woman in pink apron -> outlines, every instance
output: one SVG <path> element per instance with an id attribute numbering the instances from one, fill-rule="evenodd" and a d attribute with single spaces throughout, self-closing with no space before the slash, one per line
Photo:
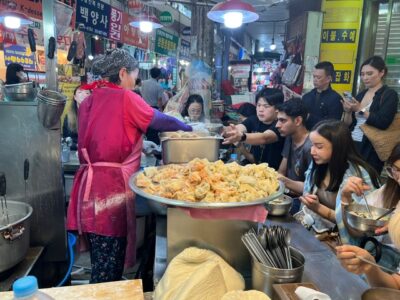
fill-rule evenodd
<path id="1" fill-rule="evenodd" d="M 79 121 L 78 150 L 81 166 L 75 176 L 67 216 L 67 228 L 87 237 L 90 251 L 92 268 L 91 283 L 120 280 L 124 269 L 124 261 L 126 267 L 133 266 L 136 257 L 135 248 L 135 210 L 134 195 L 130 190 L 128 184 L 129 176 L 139 169 L 142 145 L 142 135 L 150 128 L 160 131 L 191 130 L 191 127 L 150 107 L 141 97 L 132 92 L 139 71 L 137 61 L 124 50 L 116 49 L 94 59 L 91 71 L 96 75 L 100 75 L 103 79 L 82 88 L 94 90 L 92 94 L 83 101 L 79 110 Z"/>

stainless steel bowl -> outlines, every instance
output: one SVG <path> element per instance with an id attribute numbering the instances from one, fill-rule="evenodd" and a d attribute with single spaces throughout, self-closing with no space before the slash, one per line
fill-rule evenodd
<path id="1" fill-rule="evenodd" d="M 283 216 L 288 215 L 293 203 L 293 199 L 289 196 L 285 195 L 282 196 L 266 203 L 265 204 L 266 209 L 268 210 L 268 214 L 272 216 Z"/>
<path id="2" fill-rule="evenodd" d="M 36 97 L 38 91 L 33 82 L 24 82 L 26 83 L 13 84 L 5 85 L 4 88 L 4 93 L 7 101 L 33 101 L 37 98 Z"/>
<path id="3" fill-rule="evenodd" d="M 383 299 L 388 300 L 396 300 L 400 299 L 400 291 L 398 290 L 386 288 L 372 288 L 365 291 L 362 295 L 362 300 L 379 300 Z"/>
<path id="4" fill-rule="evenodd" d="M 369 206 L 373 219 L 369 218 L 364 218 L 354 214 L 350 212 L 364 213 L 368 215 L 368 210 L 364 204 L 353 203 L 344 207 L 344 217 L 349 227 L 351 227 L 355 231 L 356 235 L 360 237 L 365 236 L 375 236 L 375 230 L 388 224 L 388 220 L 374 220 L 383 214 L 388 211 L 388 209 Z"/>

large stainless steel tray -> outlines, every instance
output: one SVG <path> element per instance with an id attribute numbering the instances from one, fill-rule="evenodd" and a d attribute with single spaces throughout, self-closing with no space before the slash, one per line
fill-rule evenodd
<path id="1" fill-rule="evenodd" d="M 161 141 L 163 164 L 178 164 L 187 163 L 195 158 L 205 158 L 211 162 L 217 161 L 219 157 L 220 142 L 224 139 L 220 136 L 201 132 L 192 132 L 199 136 L 195 137 L 180 138 L 182 137 L 172 137 L 176 132 L 165 132 L 160 134 L 160 139 Z"/>
<path id="2" fill-rule="evenodd" d="M 250 206 L 267 203 L 279 197 L 283 194 L 285 186 L 281 181 L 278 189 L 275 193 L 268 197 L 259 199 L 253 201 L 241 202 L 225 202 L 221 203 L 195 202 L 186 201 L 170 199 L 154 195 L 149 194 L 145 192 L 140 188 L 136 186 L 136 179 L 139 174 L 144 171 L 139 171 L 131 176 L 129 183 L 130 188 L 138 195 L 148 200 L 149 200 L 149 205 L 160 214 L 164 214 L 167 206 L 172 206 L 192 208 L 215 209 L 226 208 L 239 207 Z"/>

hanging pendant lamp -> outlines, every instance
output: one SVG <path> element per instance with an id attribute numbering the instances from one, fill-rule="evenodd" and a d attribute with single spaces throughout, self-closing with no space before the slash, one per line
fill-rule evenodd
<path id="1" fill-rule="evenodd" d="M 3 23 L 6 28 L 13 29 L 19 29 L 21 26 L 28 25 L 32 24 L 34 22 L 30 19 L 24 14 L 16 11 L 10 10 L 5 10 L 1 12 L 0 13 L 0 23 Z"/>
<path id="2" fill-rule="evenodd" d="M 143 14 L 134 19 L 133 21 L 128 24 L 133 27 L 141 29 L 139 30 L 145 33 L 149 33 L 156 29 L 162 28 L 164 26 L 159 22 L 158 18 L 153 15 L 148 15 Z"/>
<path id="3" fill-rule="evenodd" d="M 244 23 L 250 23 L 255 21 L 260 17 L 256 12 L 254 7 L 250 4 L 240 0 L 229 0 L 217 4 L 207 13 L 207 17 L 211 20 L 218 23 L 223 23 L 226 27 L 231 28 L 236 28 L 240 27 Z"/>

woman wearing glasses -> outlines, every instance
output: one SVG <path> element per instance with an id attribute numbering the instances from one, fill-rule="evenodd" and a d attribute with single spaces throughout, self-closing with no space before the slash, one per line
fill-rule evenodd
<path id="1" fill-rule="evenodd" d="M 386 164 L 386 169 L 388 176 L 386 183 L 378 189 L 365 196 L 369 205 L 388 209 L 394 207 L 396 207 L 394 214 L 400 213 L 400 143 L 393 150 Z M 378 264 L 393 269 L 397 268 L 400 263 L 400 251 L 393 246 L 393 242 L 387 232 L 389 227 L 387 226 L 377 229 L 375 233 L 379 235 L 377 238 L 382 244 L 382 257 Z M 371 188 L 363 183 L 362 179 L 355 177 L 350 177 L 343 189 L 342 196 L 342 202 L 347 203 L 351 202 L 351 196 L 353 193 L 359 196 Z"/>
<path id="2" fill-rule="evenodd" d="M 194 95 L 190 95 L 188 99 L 185 107 L 182 113 L 183 118 L 184 117 L 188 117 L 190 122 L 202 122 L 204 121 L 204 117 L 203 100 L 201 96 L 197 94 L 192 94 Z"/>

